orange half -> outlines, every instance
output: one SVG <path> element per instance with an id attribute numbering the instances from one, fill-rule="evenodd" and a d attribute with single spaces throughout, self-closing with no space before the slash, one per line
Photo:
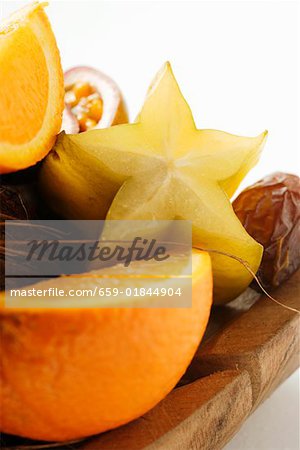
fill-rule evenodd
<path id="1" fill-rule="evenodd" d="M 64 104 L 64 84 L 59 52 L 52 29 L 44 10 L 45 3 L 35 3 L 21 9 L 12 15 L 0 25 L 0 167 L 0 173 L 13 172 L 33 165 L 45 156 L 54 144 L 55 138 L 60 129 Z"/>
<path id="2" fill-rule="evenodd" d="M 67 308 L 57 299 L 47 299 L 64 307 L 40 308 L 13 308 L 0 307 L 1 355 L 2 385 L 0 392 L 0 430 L 7 433 L 40 440 L 61 441 L 79 438 L 112 429 L 140 416 L 153 407 L 171 391 L 186 370 L 202 338 L 208 321 L 212 300 L 212 278 L 209 254 L 193 250 L 192 261 L 192 304 L 185 307 L 144 307 L 144 299 L 135 297 L 127 298 L 120 291 L 120 307 L 116 304 L 112 307 L 97 307 L 99 303 L 87 304 L 92 299 L 81 297 L 77 300 L 70 298 L 74 307 Z M 144 262 L 133 262 L 130 268 L 115 266 L 115 272 L 129 277 L 112 279 L 100 278 L 101 270 L 92 274 L 99 276 L 86 278 L 64 277 L 55 279 L 55 287 L 66 289 L 93 289 L 98 286 L 126 288 L 130 274 L 144 274 L 145 268 Z M 149 278 L 144 280 L 143 288 L 176 285 L 177 280 Z M 181 273 L 174 258 L 172 263 L 161 262 L 161 273 Z M 34 286 L 40 289 L 54 286 L 54 279 L 40 282 Z M 103 300 L 112 305 L 112 296 Z M 136 278 L 133 283 L 138 287 L 140 282 Z M 3 302 L 5 293 L 1 293 L 0 298 Z M 81 308 L 80 303 L 85 305 L 90 307 Z M 48 300 L 41 297 L 43 303 Z"/>

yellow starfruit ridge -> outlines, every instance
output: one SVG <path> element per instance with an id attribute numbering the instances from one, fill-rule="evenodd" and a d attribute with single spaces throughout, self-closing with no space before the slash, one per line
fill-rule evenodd
<path id="1" fill-rule="evenodd" d="M 76 135 L 61 135 L 54 149 L 45 162 L 41 178 L 45 192 L 54 207 L 66 216 L 72 218 L 161 220 L 166 219 L 180 219 L 191 220 L 193 224 L 193 245 L 229 253 L 248 262 L 254 273 L 259 268 L 263 248 L 249 236 L 235 215 L 229 200 L 247 173 L 257 162 L 266 139 L 267 131 L 256 137 L 242 137 L 215 130 L 197 130 L 191 111 L 179 88 L 168 62 L 159 73 L 151 85 L 136 123 L 117 126 L 101 130 L 94 130 Z M 229 257 L 212 254 L 215 302 L 223 302 L 234 298 L 248 286 L 252 277 L 242 265 Z"/>

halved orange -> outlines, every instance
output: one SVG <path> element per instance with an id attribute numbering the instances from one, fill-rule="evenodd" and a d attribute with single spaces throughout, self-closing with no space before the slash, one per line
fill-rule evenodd
<path id="1" fill-rule="evenodd" d="M 101 278 L 101 271 L 84 275 L 95 275 L 85 278 L 65 277 L 39 282 L 35 286 L 38 290 L 54 286 L 60 289 L 93 289 L 98 286 L 120 288 L 120 305 L 132 307 L 111 307 L 112 297 L 104 299 L 108 307 L 97 307 L 97 302 L 85 304 L 92 299 L 81 297 L 75 302 L 76 308 L 68 308 L 58 299 L 51 299 L 63 308 L 19 308 L 0 308 L 2 385 L 0 392 L 0 431 L 37 439 L 62 441 L 95 434 L 121 425 L 143 414 L 160 401 L 176 384 L 188 366 L 204 333 L 208 321 L 212 300 L 212 280 L 210 258 L 208 254 L 194 250 L 192 258 L 192 304 L 187 307 L 144 307 L 144 298 L 125 298 L 124 293 L 130 272 L 144 274 L 142 262 L 133 262 L 130 268 L 116 267 L 116 272 L 125 276 L 113 279 Z M 144 288 L 163 286 L 168 286 L 170 279 L 159 280 L 151 277 L 144 281 Z M 139 280 L 135 278 L 134 283 L 139 287 Z M 40 297 L 41 305 L 47 300 Z"/>
<path id="2" fill-rule="evenodd" d="M 0 173 L 13 172 L 33 165 L 44 157 L 54 144 L 55 138 L 60 129 L 64 104 L 64 84 L 59 52 L 52 29 L 44 10 L 45 3 L 34 3 L 16 12 L 0 25 L 0 167 Z"/>

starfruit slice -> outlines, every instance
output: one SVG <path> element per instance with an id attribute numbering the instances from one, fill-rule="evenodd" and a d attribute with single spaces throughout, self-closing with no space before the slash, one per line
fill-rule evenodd
<path id="1" fill-rule="evenodd" d="M 143 107 L 135 123 L 116 126 L 107 129 L 91 131 L 77 135 L 60 135 L 54 148 L 44 163 L 41 174 L 41 184 L 46 196 L 54 209 L 64 217 L 82 219 L 118 219 L 163 220 L 182 219 L 191 220 L 193 224 L 193 246 L 227 253 L 247 262 L 252 271 L 256 272 L 260 264 L 263 248 L 245 230 L 234 213 L 229 200 L 246 174 L 257 162 L 265 141 L 267 131 L 256 137 L 242 137 L 215 130 L 197 130 L 191 112 L 178 86 L 169 63 L 167 63 L 156 77 L 150 88 Z M 212 252 L 214 280 L 214 302 L 220 303 L 233 299 L 249 285 L 252 276 L 241 263 L 228 256 Z"/>

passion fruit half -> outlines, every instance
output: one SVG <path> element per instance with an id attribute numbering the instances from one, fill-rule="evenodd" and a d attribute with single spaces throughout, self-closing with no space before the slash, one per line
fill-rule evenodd
<path id="1" fill-rule="evenodd" d="M 68 134 L 75 134 L 79 133 L 80 129 L 78 121 L 76 117 L 72 112 L 72 111 L 71 107 L 67 104 L 65 104 L 65 109 L 64 107 L 62 122 L 61 131 L 65 131 Z"/>
<path id="2" fill-rule="evenodd" d="M 100 71 L 90 67 L 81 66 L 83 67 L 75 67 L 64 73 L 65 87 L 65 101 L 66 107 L 64 115 L 63 129 L 68 133 L 73 133 L 82 132 L 93 129 L 107 128 L 111 126 L 128 122 L 128 116 L 126 106 L 119 88 L 115 82 L 109 77 Z M 77 128 L 74 124 L 74 118 L 77 123 Z"/>

